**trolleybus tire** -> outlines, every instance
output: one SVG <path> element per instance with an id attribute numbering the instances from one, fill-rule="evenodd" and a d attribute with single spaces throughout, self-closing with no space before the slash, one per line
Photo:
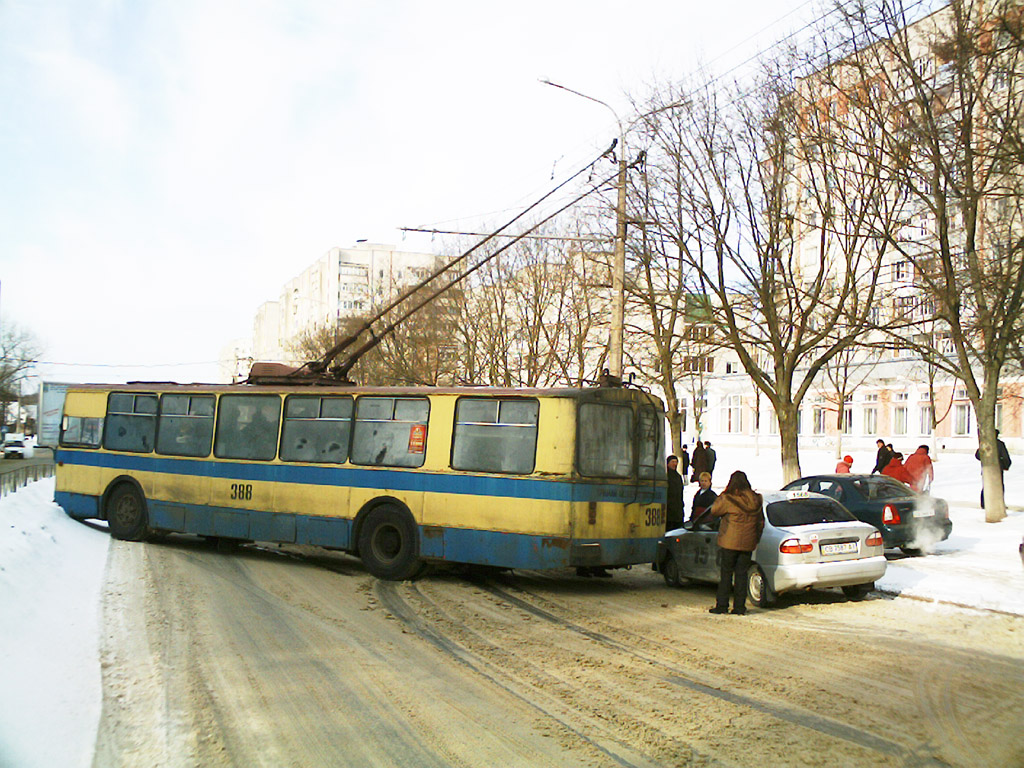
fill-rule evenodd
<path id="1" fill-rule="evenodd" d="M 425 563 L 420 559 L 416 525 L 409 514 L 390 503 L 376 508 L 369 513 L 361 528 L 359 538 L 359 554 L 369 573 L 381 579 L 398 581 L 416 578 L 425 570 Z"/>
<path id="2" fill-rule="evenodd" d="M 106 504 L 106 514 L 110 534 L 115 538 L 128 541 L 141 541 L 147 538 L 149 533 L 148 522 L 148 515 L 144 498 L 137 489 L 128 483 L 120 483 L 111 493 Z"/>
<path id="3" fill-rule="evenodd" d="M 762 608 L 767 607 L 776 601 L 776 596 L 774 592 L 771 588 L 763 572 L 756 564 L 752 564 L 748 571 L 748 596 L 752 604 Z"/>

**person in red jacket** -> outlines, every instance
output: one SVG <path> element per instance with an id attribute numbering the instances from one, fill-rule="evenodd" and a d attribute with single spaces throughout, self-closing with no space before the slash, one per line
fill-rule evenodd
<path id="1" fill-rule="evenodd" d="M 853 456 L 847 455 L 843 457 L 842 461 L 838 462 L 834 473 L 841 474 L 850 474 L 853 461 Z"/>
<path id="2" fill-rule="evenodd" d="M 911 483 L 911 478 L 903 464 L 903 454 L 897 451 L 893 456 L 888 465 L 883 469 L 882 473 L 908 485 Z"/>
<path id="3" fill-rule="evenodd" d="M 922 445 L 904 462 L 903 466 L 910 479 L 909 485 L 916 491 L 921 492 L 929 488 L 934 478 L 933 466 L 929 454 L 929 449 L 927 445 Z"/>

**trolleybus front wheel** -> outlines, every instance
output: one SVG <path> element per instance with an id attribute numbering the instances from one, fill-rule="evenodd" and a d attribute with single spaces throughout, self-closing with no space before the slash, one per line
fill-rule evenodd
<path id="1" fill-rule="evenodd" d="M 127 483 L 122 483 L 112 491 L 106 505 L 106 513 L 110 534 L 115 538 L 130 541 L 140 541 L 145 539 L 149 533 L 148 524 L 148 515 L 143 497 L 133 486 Z"/>
<path id="2" fill-rule="evenodd" d="M 425 566 L 418 554 L 417 532 L 415 524 L 410 515 L 391 504 L 378 507 L 371 511 L 362 526 L 359 537 L 359 554 L 368 571 L 378 578 L 397 581 L 411 579 L 421 574 Z"/>

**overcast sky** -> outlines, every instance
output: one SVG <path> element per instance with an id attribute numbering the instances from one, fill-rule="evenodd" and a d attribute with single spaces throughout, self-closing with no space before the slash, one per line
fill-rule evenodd
<path id="1" fill-rule="evenodd" d="M 600 106 L 537 82 L 546 77 L 603 100 L 626 116 L 626 92 L 642 92 L 645 82 L 691 76 L 699 60 L 725 71 L 811 18 L 816 8 L 804 0 L 536 1 L 515 2 L 272 0 L 0 0 L 0 314 L 38 336 L 42 377 L 56 381 L 213 380 L 220 349 L 237 337 L 249 337 L 256 308 L 328 249 L 364 238 L 423 251 L 431 248 L 429 237 L 403 239 L 398 227 L 473 228 L 501 220 L 551 187 L 551 178 L 603 149 L 618 132 L 614 117 Z"/>

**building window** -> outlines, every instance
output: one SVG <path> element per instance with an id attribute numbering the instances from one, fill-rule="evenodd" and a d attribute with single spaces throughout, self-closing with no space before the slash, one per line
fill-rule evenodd
<path id="1" fill-rule="evenodd" d="M 920 434 L 924 436 L 932 435 L 933 408 L 931 405 L 923 405 L 919 407 L 920 421 Z"/>
<path id="2" fill-rule="evenodd" d="M 970 404 L 959 404 L 955 406 L 954 417 L 954 434 L 958 436 L 965 436 L 970 434 L 971 429 Z"/>
<path id="3" fill-rule="evenodd" d="M 738 433 L 742 432 L 742 396 L 738 395 L 731 395 L 727 397 L 726 407 L 723 413 L 723 431 L 729 433 Z"/>
<path id="4" fill-rule="evenodd" d="M 877 435 L 877 408 L 871 407 L 864 410 L 864 435 Z"/>
<path id="5" fill-rule="evenodd" d="M 842 430 L 843 434 L 848 435 L 853 433 L 853 409 L 848 407 L 844 409 Z"/>
<path id="6" fill-rule="evenodd" d="M 819 408 L 815 407 L 813 413 L 814 417 L 813 432 L 816 435 L 821 435 L 825 433 L 826 429 L 827 410 L 823 408 Z"/>
<path id="7" fill-rule="evenodd" d="M 907 408 L 902 406 L 894 408 L 894 424 L 893 431 L 895 435 L 907 435 Z"/>

